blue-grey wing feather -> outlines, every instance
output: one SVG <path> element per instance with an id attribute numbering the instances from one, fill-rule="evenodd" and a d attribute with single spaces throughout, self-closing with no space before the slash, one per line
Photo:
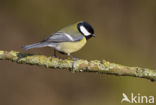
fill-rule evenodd
<path id="1" fill-rule="evenodd" d="M 70 35 L 66 33 L 60 32 L 56 32 L 58 33 L 55 33 L 48 37 L 48 38 L 42 41 L 45 42 L 45 41 L 48 42 L 58 43 L 63 42 L 71 42 L 78 41 L 82 40 L 83 36 L 79 35 L 79 36 Z"/>

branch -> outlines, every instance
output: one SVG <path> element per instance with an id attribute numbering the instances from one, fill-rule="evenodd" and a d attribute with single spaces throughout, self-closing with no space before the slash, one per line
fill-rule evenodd
<path id="1" fill-rule="evenodd" d="M 69 59 L 65 59 L 65 60 L 57 58 L 42 56 L 44 55 L 35 55 L 31 54 L 23 53 L 13 51 L 7 52 L 9 51 L 1 51 L 0 49 L 0 60 L 9 60 L 17 63 L 24 64 L 22 63 L 33 65 L 44 66 L 48 68 L 59 69 L 66 69 L 70 71 L 79 72 L 96 72 L 100 73 L 116 75 L 121 76 L 131 76 L 135 77 L 144 78 L 148 79 L 152 81 L 156 81 L 156 71 L 146 68 L 136 67 L 132 67 L 124 66 L 119 64 L 111 63 L 105 60 L 100 61 L 98 60 L 90 60 L 92 61 L 82 60 L 82 59 L 74 61 Z"/>

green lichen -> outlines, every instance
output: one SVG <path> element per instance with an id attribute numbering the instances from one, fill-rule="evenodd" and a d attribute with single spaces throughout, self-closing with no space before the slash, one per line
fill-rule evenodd
<path id="1" fill-rule="evenodd" d="M 52 64 L 51 57 L 48 57 L 46 61 L 45 67 L 46 65 L 47 69 L 48 67 L 49 69 L 51 62 Z"/>
<path id="2" fill-rule="evenodd" d="M 109 67 L 110 63 L 103 60 L 102 62 L 98 60 L 93 60 L 91 61 L 90 62 L 90 69 L 96 70 L 97 71 L 101 71 L 99 72 L 104 71 L 108 71 L 109 69 Z"/>
<path id="3" fill-rule="evenodd" d="M 51 60 L 50 67 L 53 68 L 57 68 L 59 64 L 59 59 L 57 58 L 52 58 Z"/>
<path id="4" fill-rule="evenodd" d="M 0 59 L 4 59 L 3 58 L 4 51 L 0 51 Z"/>
<path id="5" fill-rule="evenodd" d="M 73 64 L 74 67 L 72 68 L 76 71 L 80 71 L 83 72 L 83 71 L 88 69 L 88 61 L 87 60 L 83 60 L 79 59 L 81 60 L 72 61 L 74 65 Z"/>
<path id="6" fill-rule="evenodd" d="M 17 56 L 17 52 L 13 51 L 11 51 L 7 54 L 10 54 L 15 57 Z"/>
<path id="7" fill-rule="evenodd" d="M 89 68 L 89 70 L 98 71 L 99 69 L 98 64 L 100 63 L 96 60 L 91 60 L 89 64 L 88 70 Z"/>
<path id="8" fill-rule="evenodd" d="M 130 76 L 149 79 L 152 81 L 155 81 L 156 79 L 156 71 L 145 68 L 136 67 L 132 67 L 124 66 L 119 64 L 111 63 L 105 60 L 100 61 L 98 60 L 90 60 L 92 61 L 82 60 L 82 59 L 74 61 L 70 59 L 65 59 L 65 60 L 57 58 L 48 57 L 41 55 L 35 55 L 31 54 L 21 53 L 14 51 L 6 52 L 8 51 L 0 51 L 0 59 L 3 60 L 10 60 L 19 63 L 24 63 L 34 65 L 44 66 L 48 68 L 65 69 L 75 72 L 75 71 L 80 72 L 86 71 L 87 72 L 98 72 L 103 73 L 116 75 L 123 76 Z"/>
<path id="9" fill-rule="evenodd" d="M 106 61 L 107 60 L 102 60 L 102 62 L 104 65 L 105 66 L 109 67 L 110 66 L 110 62 Z"/>
<path id="10" fill-rule="evenodd" d="M 0 51 L 0 54 L 3 54 L 4 52 L 5 51 Z"/>
<path id="11" fill-rule="evenodd" d="M 62 69 L 66 68 L 67 69 L 72 68 L 72 61 L 67 59 L 63 60 L 59 60 L 59 64 L 58 64 L 60 69 Z"/>

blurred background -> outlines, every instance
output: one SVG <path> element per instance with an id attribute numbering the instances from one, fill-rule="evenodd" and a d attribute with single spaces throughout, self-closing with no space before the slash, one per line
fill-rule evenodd
<path id="1" fill-rule="evenodd" d="M 105 59 L 112 62 L 129 66 L 138 66 L 156 69 L 156 0 L 0 0 L 0 50 L 6 50 L 8 51 L 13 50 L 17 51 L 37 54 L 41 54 L 49 56 L 53 56 L 53 50 L 50 48 L 45 48 L 35 49 L 28 51 L 21 50 L 21 46 L 40 41 L 46 38 L 47 36 L 63 27 L 74 23 L 81 20 L 87 21 L 89 23 L 93 26 L 96 34 L 96 38 L 92 38 L 83 49 L 72 55 L 76 57 L 89 60 L 94 59 L 100 60 Z M 74 74 L 65 70 L 56 70 L 22 64 L 22 65 L 6 61 L 0 61 L 0 104 L 3 105 L 120 105 L 123 92 L 130 96 L 130 93 L 139 94 L 149 96 L 156 96 L 156 83 L 143 79 L 131 77 L 122 77 L 90 73 L 78 73 Z"/>

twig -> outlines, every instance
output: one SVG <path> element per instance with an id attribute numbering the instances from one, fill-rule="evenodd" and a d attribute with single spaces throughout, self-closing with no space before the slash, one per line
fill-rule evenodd
<path id="1" fill-rule="evenodd" d="M 120 76 L 131 76 L 135 77 L 144 78 L 148 79 L 152 81 L 156 81 L 156 71 L 146 68 L 136 67 L 132 67 L 124 66 L 119 64 L 111 63 L 105 60 L 100 61 L 98 60 L 93 60 L 89 61 L 80 59 L 80 60 L 75 61 L 68 59 L 62 59 L 50 57 L 48 57 L 41 55 L 37 55 L 22 53 L 14 51 L 9 51 L 11 52 L 5 51 L 1 51 L 0 49 L 0 60 L 9 60 L 17 63 L 28 64 L 33 65 L 44 66 L 48 68 L 59 69 L 63 70 L 64 69 L 71 71 L 78 72 L 96 72 L 100 73 L 109 74 Z M 74 61 L 74 66 L 72 66 L 73 64 Z"/>

